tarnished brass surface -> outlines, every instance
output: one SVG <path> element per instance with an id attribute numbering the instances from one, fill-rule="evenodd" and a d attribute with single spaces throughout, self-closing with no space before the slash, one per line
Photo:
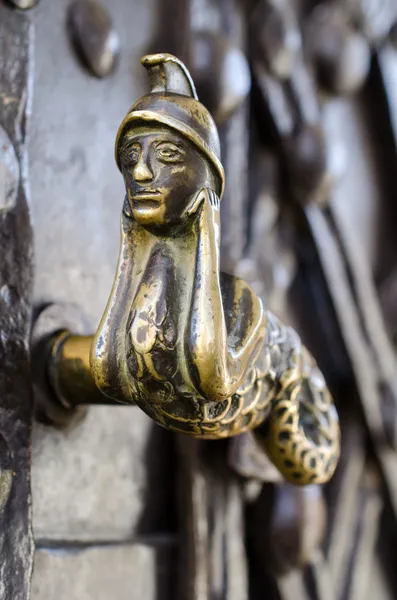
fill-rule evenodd
<path id="1" fill-rule="evenodd" d="M 209 113 L 198 101 L 194 86 L 186 67 L 171 54 L 145 56 L 142 61 L 149 74 L 152 91 L 133 106 L 120 126 L 116 141 L 116 160 L 124 178 L 127 193 L 121 219 L 121 250 L 115 280 L 108 304 L 91 347 L 90 366 L 86 360 L 90 339 L 73 336 L 58 340 L 50 371 L 57 370 L 58 395 L 64 398 L 83 397 L 82 389 L 92 386 L 92 377 L 103 394 L 119 402 L 135 403 L 158 423 L 170 429 L 207 439 L 225 438 L 255 428 L 258 439 L 285 478 L 295 484 L 326 482 L 333 474 L 339 454 L 339 425 L 331 396 L 313 358 L 302 344 L 297 334 L 264 308 L 262 301 L 245 281 L 220 271 L 220 206 L 224 185 L 217 129 Z"/>
<path id="2" fill-rule="evenodd" d="M 51 346 L 51 354 L 48 367 L 48 376 L 52 387 L 64 408 L 69 409 L 76 404 L 100 404 L 106 401 L 96 385 L 89 364 L 90 350 L 93 336 L 71 335 L 69 331 L 60 331 L 50 342 Z"/>

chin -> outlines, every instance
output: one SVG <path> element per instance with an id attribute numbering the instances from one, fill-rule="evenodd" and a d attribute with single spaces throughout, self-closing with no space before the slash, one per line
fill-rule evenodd
<path id="1" fill-rule="evenodd" d="M 133 217 L 140 225 L 145 226 L 149 226 L 156 227 L 162 226 L 166 224 L 166 220 L 164 218 L 164 210 L 162 206 L 149 206 L 147 202 L 146 204 L 141 206 L 136 206 L 135 202 L 132 208 L 132 213 Z"/>

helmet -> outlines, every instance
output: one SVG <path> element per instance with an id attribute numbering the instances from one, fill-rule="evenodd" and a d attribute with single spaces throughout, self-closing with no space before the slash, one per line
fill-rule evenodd
<path id="1" fill-rule="evenodd" d="M 155 54 L 144 56 L 141 61 L 148 71 L 151 88 L 151 92 L 139 100 L 132 106 L 119 128 L 116 139 L 115 148 L 115 156 L 117 164 L 120 170 L 119 146 L 121 137 L 126 128 L 135 121 L 142 123 L 155 123 L 167 126 L 177 131 L 192 142 L 206 157 L 217 176 L 218 185 L 217 194 L 221 199 L 224 188 L 224 170 L 220 161 L 220 143 L 216 126 L 208 110 L 199 102 L 193 81 L 186 67 L 179 59 L 169 54 Z"/>

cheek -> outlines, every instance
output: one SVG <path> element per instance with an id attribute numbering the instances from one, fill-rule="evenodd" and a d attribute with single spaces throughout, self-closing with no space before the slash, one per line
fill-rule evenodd
<path id="1" fill-rule="evenodd" d="M 169 164 L 167 165 L 162 165 L 157 181 L 170 191 L 177 192 L 178 188 L 180 190 L 190 189 L 192 183 L 191 178 L 191 170 L 184 165 L 178 164 Z"/>
<path id="2" fill-rule="evenodd" d="M 185 165 L 174 165 L 169 172 L 175 182 L 176 186 L 182 188 L 189 190 L 192 188 L 196 188 L 197 184 L 201 181 L 200 174 L 197 173 L 193 167 L 189 167 Z"/>
<path id="3" fill-rule="evenodd" d="M 171 164 L 167 165 L 164 165 L 163 171 L 170 175 L 174 177 L 178 177 L 179 176 L 184 177 L 184 173 L 188 172 L 187 171 L 186 165 L 176 164 Z"/>
<path id="4" fill-rule="evenodd" d="M 169 170 L 169 176 L 171 177 L 175 187 L 185 187 L 188 182 L 189 176 L 188 169 L 183 165 L 173 165 Z"/>
<path id="5" fill-rule="evenodd" d="M 124 168 L 122 172 L 125 184 L 126 187 L 130 187 L 133 182 L 133 179 L 132 172 Z"/>

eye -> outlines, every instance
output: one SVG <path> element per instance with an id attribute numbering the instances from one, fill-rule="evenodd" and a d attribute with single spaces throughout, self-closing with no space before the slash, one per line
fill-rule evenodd
<path id="1" fill-rule="evenodd" d="M 126 145 L 121 152 L 121 160 L 124 166 L 128 166 L 132 164 L 136 164 L 139 159 L 141 151 L 141 146 L 137 142 L 130 145 Z"/>
<path id="2" fill-rule="evenodd" d="M 185 153 L 183 149 L 175 144 L 168 142 L 163 142 L 158 144 L 156 148 L 156 155 L 159 160 L 163 162 L 174 163 L 181 162 L 184 158 Z"/>

